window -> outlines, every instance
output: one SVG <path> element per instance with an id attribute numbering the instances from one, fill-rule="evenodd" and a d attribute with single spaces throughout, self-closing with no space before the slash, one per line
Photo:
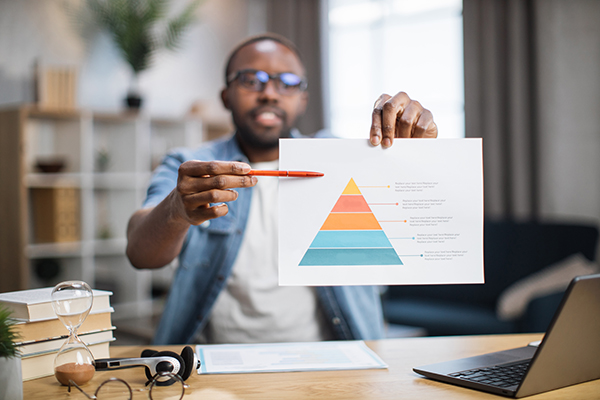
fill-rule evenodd
<path id="1" fill-rule="evenodd" d="M 328 0 L 329 41 L 328 46 L 329 71 L 330 125 L 332 133 L 342 137 L 361 138 L 369 131 L 373 102 L 382 93 L 394 94 L 403 90 L 433 112 L 439 131 L 439 137 L 453 138 L 464 137 L 464 110 L 462 0 Z"/>

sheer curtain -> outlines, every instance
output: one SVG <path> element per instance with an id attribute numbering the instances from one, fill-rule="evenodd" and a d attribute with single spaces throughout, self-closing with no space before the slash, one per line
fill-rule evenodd
<path id="1" fill-rule="evenodd" d="M 346 137 L 364 137 L 370 126 L 370 113 L 374 100 L 382 93 L 394 94 L 403 90 L 431 110 L 438 125 L 440 137 L 453 138 L 464 136 L 463 51 L 462 0 L 428 0 L 424 1 L 408 0 L 328 0 L 329 65 L 331 116 L 331 126 L 334 133 Z"/>
<path id="2" fill-rule="evenodd" d="M 528 0 L 464 0 L 465 76 L 465 104 L 466 136 L 483 137 L 484 147 L 485 200 L 486 214 L 499 217 L 514 217 L 537 218 L 539 195 L 537 89 L 537 72 L 535 14 L 535 2 Z"/>

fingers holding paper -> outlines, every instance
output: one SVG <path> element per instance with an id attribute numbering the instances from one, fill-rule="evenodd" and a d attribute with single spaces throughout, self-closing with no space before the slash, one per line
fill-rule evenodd
<path id="1" fill-rule="evenodd" d="M 237 199 L 238 193 L 233 189 L 254 186 L 258 178 L 247 175 L 251 168 L 248 164 L 237 162 L 230 162 L 214 161 L 206 162 L 193 160 L 185 162 L 179 166 L 177 186 L 173 192 L 176 215 L 193 225 L 198 225 L 205 221 L 226 215 L 228 211 L 226 203 Z"/>
<path id="2" fill-rule="evenodd" d="M 426 109 L 417 101 L 412 99 L 404 92 L 400 92 L 394 96 L 383 94 L 379 97 L 375 103 L 372 115 L 372 123 L 370 133 L 370 140 L 372 144 L 376 146 L 380 144 L 385 148 L 391 147 L 394 138 L 436 138 L 438 134 L 437 126 L 434 121 L 432 113 Z"/>

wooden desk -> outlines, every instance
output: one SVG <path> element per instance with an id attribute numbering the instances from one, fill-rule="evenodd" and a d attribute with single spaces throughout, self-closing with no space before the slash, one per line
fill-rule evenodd
<path id="1" fill-rule="evenodd" d="M 438 382 L 421 377 L 412 371 L 412 367 L 521 346 L 542 337 L 538 334 L 500 335 L 390 339 L 366 342 L 389 366 L 388 370 L 328 371 L 217 375 L 198 375 L 193 373 L 187 382 L 190 387 L 186 392 L 184 399 L 225 400 L 255 399 L 259 400 L 278 399 L 302 400 L 369 399 L 420 399 L 502 399 L 502 397 Z M 52 376 L 24 383 L 24 399 L 60 399 L 85 400 L 84 396 L 77 392 L 70 394 Z M 529 397 L 533 399 L 600 399 L 600 380 L 589 382 Z M 100 382 L 112 376 L 118 376 L 128 381 L 134 389 L 143 387 L 146 380 L 142 368 L 115 371 L 97 372 L 92 381 L 83 387 L 91 394 Z M 111 346 L 111 357 L 139 356 L 142 348 L 127 346 Z M 182 346 L 157 347 L 157 350 L 172 350 L 179 354 Z M 135 392 L 134 399 L 147 398 L 147 392 Z"/>

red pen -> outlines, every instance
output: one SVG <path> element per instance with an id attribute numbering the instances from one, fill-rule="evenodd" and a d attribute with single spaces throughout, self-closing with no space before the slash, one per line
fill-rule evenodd
<path id="1" fill-rule="evenodd" d="M 324 176 L 324 173 L 319 172 L 307 171 L 292 171 L 270 170 L 251 170 L 247 175 L 262 176 L 266 176 L 289 177 L 319 177 Z"/>

